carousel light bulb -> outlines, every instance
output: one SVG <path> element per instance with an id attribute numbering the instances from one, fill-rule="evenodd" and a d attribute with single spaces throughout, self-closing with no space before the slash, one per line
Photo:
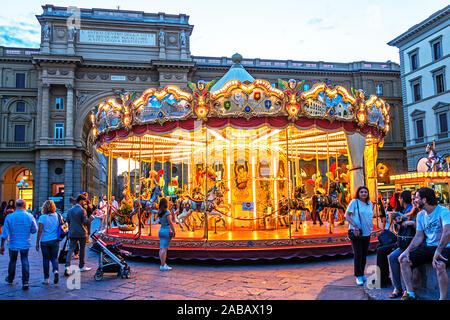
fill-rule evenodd
<path id="1" fill-rule="evenodd" d="M 97 134 L 97 130 L 94 126 L 93 131 L 93 136 L 95 137 Z"/>
<path id="2" fill-rule="evenodd" d="M 90 117 L 91 123 L 94 124 L 95 122 L 95 117 L 94 112 L 91 112 Z"/>

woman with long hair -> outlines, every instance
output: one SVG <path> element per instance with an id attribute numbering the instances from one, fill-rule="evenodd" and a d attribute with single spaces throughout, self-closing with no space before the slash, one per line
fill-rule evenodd
<path id="1" fill-rule="evenodd" d="M 168 209 L 168 202 L 166 198 L 161 198 L 159 205 L 158 216 L 161 226 L 160 231 L 159 229 L 160 249 L 159 256 L 161 261 L 160 270 L 163 271 L 171 270 L 172 268 L 167 265 L 166 262 L 167 252 L 172 238 L 175 237 L 175 231 L 174 227 L 170 218 L 170 212 Z"/>
<path id="2" fill-rule="evenodd" d="M 350 238 L 354 255 L 354 273 L 357 285 L 362 286 L 367 279 L 364 274 L 364 273 L 370 240 L 370 236 L 373 229 L 373 205 L 369 198 L 369 192 L 368 188 L 364 186 L 360 186 L 357 190 L 354 198 L 349 205 L 346 212 L 346 218 L 349 223 L 349 236 L 352 232 L 354 236 Z"/>
<path id="3" fill-rule="evenodd" d="M 15 206 L 15 200 L 11 199 L 8 201 L 8 205 L 6 207 L 5 212 L 5 216 L 15 211 L 16 207 Z"/>
<path id="4" fill-rule="evenodd" d="M 59 247 L 58 231 L 60 223 L 62 222 L 62 218 L 56 211 L 56 205 L 51 199 L 44 202 L 38 222 L 39 227 L 36 242 L 36 252 L 41 248 L 43 259 L 43 263 L 44 277 L 43 284 L 48 285 L 49 283 L 49 265 L 52 264 L 53 273 L 54 275 L 54 284 L 57 284 L 59 280 L 58 263 L 57 259 L 58 255 Z"/>

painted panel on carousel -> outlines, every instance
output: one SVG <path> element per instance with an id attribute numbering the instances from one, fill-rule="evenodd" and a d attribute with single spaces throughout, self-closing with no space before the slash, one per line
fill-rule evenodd
<path id="1" fill-rule="evenodd" d="M 281 111 L 281 104 L 283 96 L 284 96 L 282 91 L 271 86 L 269 82 L 262 80 L 256 80 L 251 83 L 243 83 L 237 80 L 233 80 L 226 83 L 222 88 L 211 93 L 211 98 L 214 102 L 215 109 L 215 113 L 219 115 L 230 115 L 234 114 L 249 115 L 253 115 L 257 114 L 262 115 L 274 115 Z"/>
<path id="2" fill-rule="evenodd" d="M 191 95 L 180 90 L 176 87 L 172 86 L 167 86 L 164 90 L 157 92 L 153 89 L 148 90 L 135 102 L 135 106 L 138 112 L 136 117 L 142 122 L 146 122 L 169 117 L 172 118 L 184 118 L 191 112 L 190 105 Z"/>

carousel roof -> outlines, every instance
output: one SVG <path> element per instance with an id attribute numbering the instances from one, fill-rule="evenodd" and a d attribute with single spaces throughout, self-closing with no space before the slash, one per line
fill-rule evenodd
<path id="1" fill-rule="evenodd" d="M 238 80 L 243 83 L 247 82 L 252 82 L 255 80 L 245 69 L 241 64 L 242 60 L 242 56 L 237 53 L 232 56 L 232 61 L 233 63 L 229 70 L 220 80 L 215 83 L 211 89 L 211 92 L 217 90 L 221 88 L 228 82 L 232 80 Z"/>
<path id="2" fill-rule="evenodd" d="M 241 65 L 242 57 L 236 53 L 233 57 L 233 66 L 217 83 L 201 81 L 196 83 L 188 82 L 191 93 L 174 86 L 168 86 L 161 90 L 150 88 L 137 98 L 137 93 L 126 92 L 120 95 L 120 99 L 110 99 L 100 104 L 92 112 L 93 136 L 99 151 L 104 152 L 117 149 L 115 156 L 135 157 L 140 149 L 142 156 L 152 158 L 165 157 L 179 154 L 180 158 L 190 154 L 192 146 L 204 148 L 206 141 L 193 136 L 212 130 L 211 136 L 224 146 L 231 142 L 237 145 L 253 143 L 255 148 L 265 149 L 264 144 L 258 144 L 258 136 L 293 127 L 292 136 L 279 135 L 280 141 L 271 146 L 284 145 L 287 140 L 293 140 L 292 152 L 304 160 L 315 156 L 327 158 L 330 154 L 341 155 L 346 153 L 346 133 L 358 132 L 367 137 L 382 142 L 389 129 L 389 104 L 375 95 L 368 97 L 364 91 L 351 88 L 350 92 L 342 86 L 330 87 L 323 83 L 318 83 L 308 90 L 303 90 L 303 81 L 278 79 L 278 88 L 273 87 L 270 82 L 252 77 Z M 249 138 L 241 142 L 237 141 L 233 130 L 242 131 L 237 136 L 248 130 Z M 138 143 L 151 143 L 156 147 L 146 148 L 138 147 Z M 196 140 L 198 145 L 185 141 L 179 140 Z"/>

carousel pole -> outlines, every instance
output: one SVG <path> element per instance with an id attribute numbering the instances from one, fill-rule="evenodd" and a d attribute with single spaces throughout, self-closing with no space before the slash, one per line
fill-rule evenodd
<path id="1" fill-rule="evenodd" d="M 108 165 L 108 182 L 107 201 L 107 222 L 108 230 L 111 226 L 111 213 L 110 209 L 111 197 L 112 177 L 111 176 L 112 170 L 111 166 L 112 160 L 112 156 L 111 149 L 109 150 Z"/>
<path id="2" fill-rule="evenodd" d="M 287 157 L 286 161 L 287 165 L 287 176 L 288 182 L 287 180 L 288 204 L 288 217 L 289 235 L 289 239 L 292 240 L 291 219 L 291 172 L 290 167 L 289 146 L 289 133 L 290 127 L 289 125 L 286 129 L 286 147 L 287 151 L 286 155 Z"/>
<path id="3" fill-rule="evenodd" d="M 328 213 L 329 223 L 329 232 L 331 235 L 332 231 L 332 226 L 334 222 L 334 211 L 330 209 L 327 209 Z M 330 163 L 329 159 L 330 157 L 329 150 L 329 136 L 328 131 L 326 135 L 327 139 L 327 173 L 331 172 L 330 171 Z M 331 182 L 329 177 L 327 177 L 327 192 L 328 196 L 330 192 L 330 186 Z"/>
<path id="4" fill-rule="evenodd" d="M 204 237 L 206 237 L 206 241 L 208 241 L 208 215 L 207 211 L 208 203 L 207 199 L 208 183 L 208 132 L 209 131 L 205 130 L 205 160 L 206 164 L 205 167 L 206 171 L 205 180 L 205 206 L 204 219 L 205 223 L 204 228 Z"/>
<path id="5" fill-rule="evenodd" d="M 373 180 L 376 199 L 378 198 L 378 186 L 377 179 L 376 160 L 376 153 L 378 146 L 378 140 L 375 145 L 375 148 L 373 145 L 372 149 L 374 172 Z M 375 209 L 376 214 L 376 218 L 377 228 L 379 228 L 379 208 L 378 201 L 374 199 L 373 203 L 375 204 L 376 210 Z M 372 144 L 374 144 L 375 140 L 372 140 Z"/>
<path id="6" fill-rule="evenodd" d="M 141 174 L 142 160 L 141 156 L 142 144 L 142 137 L 140 137 L 139 140 L 139 192 L 138 197 L 139 209 L 138 213 L 139 227 L 138 231 L 139 237 L 141 234 L 142 227 L 141 222 L 142 214 L 141 195 Z"/>

